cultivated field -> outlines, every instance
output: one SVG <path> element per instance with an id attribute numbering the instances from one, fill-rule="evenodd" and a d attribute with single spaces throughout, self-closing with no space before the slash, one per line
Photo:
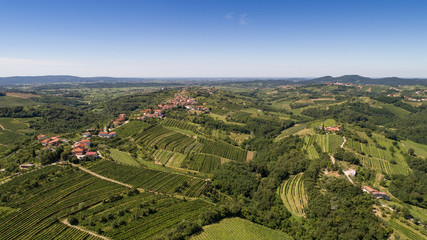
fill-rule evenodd
<path id="1" fill-rule="evenodd" d="M 273 240 L 280 239 L 289 240 L 293 238 L 286 234 L 282 232 L 271 229 L 265 227 L 240 218 L 230 218 L 223 220 L 219 223 L 206 226 L 203 228 L 203 232 L 190 238 L 192 240 L 236 240 L 244 239 L 259 240 Z"/>
<path id="2" fill-rule="evenodd" d="M 301 174 L 290 176 L 289 179 L 284 182 L 279 189 L 280 196 L 286 208 L 293 214 L 297 216 L 304 216 L 304 210 L 307 206 L 307 197 L 305 193 L 302 177 L 302 172 Z"/>
<path id="3" fill-rule="evenodd" d="M 83 208 L 92 206 L 113 195 L 127 190 L 125 187 L 99 179 L 76 169 L 53 166 L 51 166 L 18 177 L 4 184 L 0 185 L 0 191 L 4 200 L 1 204 L 18 210 L 13 213 L 0 217 L 0 239 L 97 239 L 87 233 L 65 226 L 57 220 L 66 218 L 68 214 Z"/>
<path id="4" fill-rule="evenodd" d="M 110 149 L 110 156 L 115 162 L 126 165 L 135 166 L 140 166 L 140 162 L 139 164 L 129 153 L 124 152 L 114 149 Z"/>
<path id="5" fill-rule="evenodd" d="M 138 167 L 115 164 L 113 162 L 102 160 L 90 167 L 91 170 L 103 176 L 123 182 L 137 188 L 141 188 L 148 191 L 163 193 L 171 195 L 176 194 L 192 197 L 198 197 L 206 186 L 206 182 L 202 179 L 182 174 L 154 170 L 143 167 Z"/>

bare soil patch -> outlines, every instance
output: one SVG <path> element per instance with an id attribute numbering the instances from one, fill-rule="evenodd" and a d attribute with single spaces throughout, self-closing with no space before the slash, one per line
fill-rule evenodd
<path id="1" fill-rule="evenodd" d="M 6 92 L 6 96 L 8 96 L 13 97 L 26 99 L 35 97 L 39 97 L 38 95 L 26 93 L 18 93 L 10 92 Z"/>

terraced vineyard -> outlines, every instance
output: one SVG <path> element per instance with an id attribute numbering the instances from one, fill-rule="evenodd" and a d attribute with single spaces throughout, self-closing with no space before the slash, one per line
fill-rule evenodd
<path id="1" fill-rule="evenodd" d="M 115 162 L 126 165 L 135 166 L 140 166 L 140 164 L 131 156 L 128 153 L 124 152 L 114 149 L 110 149 L 110 156 Z"/>
<path id="2" fill-rule="evenodd" d="M 59 239 L 98 239 L 90 235 L 73 228 L 68 227 L 59 223 L 57 219 L 65 218 L 68 214 L 77 210 L 94 205 L 111 196 L 128 190 L 125 187 L 99 179 L 76 169 L 57 166 L 50 166 L 40 170 L 31 172 L 16 178 L 4 184 L 0 185 L 0 189 L 3 199 L 2 204 L 19 210 L 2 218 L 0 225 L 0 239 L 48 239 L 52 238 Z M 34 185 L 34 181 L 37 181 L 37 185 Z"/>
<path id="3" fill-rule="evenodd" d="M 192 240 L 215 240 L 219 239 L 226 240 L 238 240 L 242 239 L 265 240 L 274 240 L 278 239 L 289 240 L 294 239 L 286 234 L 282 232 L 276 230 L 270 229 L 265 227 L 240 218 L 229 218 L 221 221 L 221 222 L 203 227 L 203 232 L 190 238 Z"/>
<path id="4" fill-rule="evenodd" d="M 311 159 L 315 159 L 319 158 L 319 154 L 318 153 L 313 145 L 311 145 L 307 147 L 308 158 L 309 157 Z"/>
<path id="5" fill-rule="evenodd" d="M 406 166 L 399 164 L 392 164 L 388 161 L 377 158 L 369 157 L 362 157 L 361 162 L 363 166 L 371 169 L 385 173 L 389 175 L 394 174 L 401 174 L 405 175 L 409 174 L 410 169 L 406 164 Z"/>
<path id="6" fill-rule="evenodd" d="M 148 124 L 142 121 L 130 121 L 130 122 L 121 126 L 116 129 L 115 130 L 118 135 L 118 136 L 123 137 L 134 136 L 138 134 L 138 133 L 142 131 L 149 126 Z"/>
<path id="7" fill-rule="evenodd" d="M 204 153 L 210 154 L 217 155 L 221 157 L 237 161 L 244 162 L 246 161 L 247 151 L 227 143 L 220 141 L 216 141 L 210 140 L 203 138 L 199 138 L 199 140 L 203 145 L 201 152 Z"/>
<path id="8" fill-rule="evenodd" d="M 182 121 L 174 119 L 165 119 L 162 123 L 162 125 L 169 127 L 177 128 L 194 132 L 195 134 L 198 130 L 198 126 L 197 125 Z"/>
<path id="9" fill-rule="evenodd" d="M 177 167 L 177 168 L 181 167 L 182 163 L 185 159 L 188 156 L 180 153 L 174 153 L 170 159 L 168 161 L 166 165 L 166 166 L 173 167 Z"/>
<path id="10" fill-rule="evenodd" d="M 183 153 L 189 146 L 193 146 L 195 139 L 183 134 L 164 128 L 161 126 L 157 126 L 149 129 L 143 132 L 140 138 L 138 139 L 139 143 L 157 147 L 159 149 L 161 149 Z"/>
<path id="11" fill-rule="evenodd" d="M 302 177 L 302 172 L 300 174 L 288 177 L 290 178 L 284 182 L 279 189 L 280 196 L 286 208 L 293 214 L 297 216 L 304 216 L 304 210 L 307 206 L 307 197 L 305 193 Z"/>
<path id="12" fill-rule="evenodd" d="M 183 162 L 181 167 L 183 167 L 194 170 L 204 172 L 211 172 L 219 168 L 221 164 L 221 158 L 218 156 L 212 155 L 210 154 L 196 153 L 194 154 Z"/>
<path id="13" fill-rule="evenodd" d="M 166 196 L 147 193 L 142 193 L 137 195 L 122 198 L 115 201 L 105 203 L 89 209 L 86 209 L 74 215 L 79 220 L 79 224 L 93 231 L 102 231 L 104 235 L 114 239 L 150 239 L 168 228 L 173 227 L 184 219 L 189 220 L 197 218 L 201 214 L 212 206 L 202 200 L 186 201 Z"/>
<path id="14" fill-rule="evenodd" d="M 284 138 L 294 134 L 306 128 L 306 125 L 304 124 L 298 124 L 294 126 L 284 130 L 282 132 L 279 136 L 276 137 L 275 141 L 279 141 Z"/>
<path id="15" fill-rule="evenodd" d="M 158 161 L 163 164 L 165 164 L 171 159 L 174 154 L 174 152 L 172 152 L 164 150 L 155 150 L 155 153 L 153 155 L 157 161 Z"/>
<path id="16" fill-rule="evenodd" d="M 390 225 L 392 227 L 404 235 L 409 239 L 414 240 L 423 240 L 427 239 L 427 236 L 423 235 L 422 233 L 416 232 L 411 228 L 400 222 L 399 221 L 399 220 L 390 219 L 388 222 Z"/>
<path id="17" fill-rule="evenodd" d="M 331 153 L 335 152 L 337 148 L 339 148 L 343 141 L 343 139 L 341 136 L 332 134 L 328 134 L 324 135 L 319 135 L 305 136 L 304 141 L 305 139 L 305 145 L 308 146 L 313 145 L 314 141 L 315 142 L 322 148 L 323 152 Z"/>
<path id="18" fill-rule="evenodd" d="M 362 165 L 368 168 L 376 170 L 388 174 L 402 174 L 407 175 L 410 171 L 409 167 L 403 156 L 399 153 L 395 153 L 393 157 L 390 151 L 383 150 L 372 145 L 361 143 L 348 138 L 346 146 L 360 153 L 364 153 L 364 156 L 359 156 L 361 160 Z M 394 164 L 389 161 L 393 160 L 397 163 Z"/>
<path id="19" fill-rule="evenodd" d="M 158 192 L 168 194 L 178 194 L 193 197 L 199 197 L 206 185 L 206 181 L 202 179 L 181 174 L 154 170 L 141 167 L 136 168 L 131 166 L 120 165 L 107 161 L 100 161 L 89 168 L 93 171 L 99 174 L 131 185 L 138 188 L 143 188 L 144 190 Z"/>

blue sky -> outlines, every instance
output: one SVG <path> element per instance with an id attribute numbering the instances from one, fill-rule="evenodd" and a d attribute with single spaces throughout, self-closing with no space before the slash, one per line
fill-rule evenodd
<path id="1" fill-rule="evenodd" d="M 169 77 L 314 77 L 328 75 L 337 76 L 347 74 L 356 74 L 373 77 L 393 76 L 408 77 L 427 77 L 427 1 L 423 0 L 311 0 L 278 1 L 270 0 L 259 1 L 243 0 L 154 0 L 148 1 L 114 0 L 72 0 L 67 1 L 49 0 L 0 0 L 0 76 L 66 74 L 84 76 Z"/>

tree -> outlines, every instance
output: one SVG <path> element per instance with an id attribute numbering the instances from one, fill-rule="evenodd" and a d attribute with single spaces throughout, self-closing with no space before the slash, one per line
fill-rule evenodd
<path id="1" fill-rule="evenodd" d="M 408 154 L 412 156 L 416 156 L 415 152 L 413 148 L 409 148 L 408 150 Z"/>

